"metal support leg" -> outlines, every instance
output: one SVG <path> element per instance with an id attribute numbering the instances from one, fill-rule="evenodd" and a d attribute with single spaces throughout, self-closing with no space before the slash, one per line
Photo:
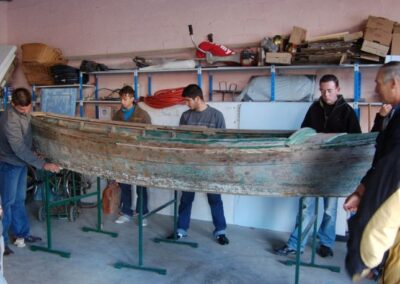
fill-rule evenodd
<path id="1" fill-rule="evenodd" d="M 100 184 L 100 177 L 97 177 L 97 224 L 96 228 L 84 227 L 83 226 L 82 231 L 87 232 L 95 232 L 109 235 L 112 237 L 116 238 L 118 235 L 118 233 L 102 230 L 102 205 L 101 196 L 100 191 L 101 193 Z"/>
<path id="2" fill-rule="evenodd" d="M 139 201 L 139 205 L 138 212 L 139 210 L 138 219 L 138 265 L 134 265 L 122 262 L 118 262 L 114 264 L 114 267 L 120 269 L 124 267 L 124 268 L 128 268 L 149 271 L 154 272 L 165 275 L 167 273 L 166 269 L 151 267 L 147 267 L 143 266 L 143 220 L 148 217 L 148 215 L 144 216 L 143 215 L 143 189 L 142 186 L 139 190 L 139 196 L 138 194 Z"/>
<path id="3" fill-rule="evenodd" d="M 55 250 L 52 249 L 52 242 L 51 221 L 51 209 L 52 205 L 50 201 L 49 190 L 49 179 L 48 172 L 45 172 L 45 209 L 46 215 L 47 237 L 47 247 L 44 247 L 35 245 L 31 245 L 30 248 L 33 251 L 42 251 L 46 252 L 60 255 L 61 257 L 70 258 L 70 253 L 68 252 L 63 251 Z"/>
<path id="4" fill-rule="evenodd" d="M 327 269 L 336 272 L 340 273 L 340 267 L 335 266 L 323 265 L 316 264 L 315 261 L 316 244 L 318 215 L 318 197 L 315 198 L 315 203 L 314 216 L 310 222 L 302 234 L 302 213 L 304 197 L 301 197 L 299 201 L 299 210 L 298 214 L 299 218 L 298 223 L 298 238 L 296 252 L 296 260 L 294 261 L 290 260 L 286 260 L 285 263 L 287 265 L 296 265 L 295 282 L 297 284 L 299 283 L 300 270 L 300 266 L 314 267 L 323 269 Z M 301 262 L 300 258 L 301 254 L 301 244 L 303 239 L 307 234 L 311 227 L 313 222 L 313 233 L 312 248 L 311 261 L 307 263 L 308 262 Z"/>
<path id="5" fill-rule="evenodd" d="M 178 194 L 176 190 L 174 192 L 174 197 L 173 201 L 174 205 L 174 216 L 173 220 L 174 226 L 173 234 L 174 238 L 173 239 L 163 238 L 156 238 L 155 237 L 154 242 L 158 243 L 161 242 L 172 243 L 182 245 L 186 245 L 196 248 L 198 247 L 198 243 L 186 241 L 179 240 L 176 238 L 177 232 L 177 218 L 178 214 L 177 197 Z"/>

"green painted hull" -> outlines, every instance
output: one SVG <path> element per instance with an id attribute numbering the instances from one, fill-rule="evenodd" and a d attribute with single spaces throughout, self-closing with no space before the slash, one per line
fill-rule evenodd
<path id="1" fill-rule="evenodd" d="M 168 127 L 95 120 L 40 113 L 32 113 L 32 124 L 35 144 L 40 152 L 54 161 L 71 170 L 117 180 L 123 182 L 158 188 L 217 193 L 274 196 L 345 196 L 352 192 L 370 166 L 373 157 L 376 134 L 317 134 L 311 129 L 302 129 L 294 133 L 283 132 L 209 129 L 188 127 Z"/>

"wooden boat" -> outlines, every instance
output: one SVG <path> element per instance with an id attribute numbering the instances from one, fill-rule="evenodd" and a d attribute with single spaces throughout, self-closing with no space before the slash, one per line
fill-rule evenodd
<path id="1" fill-rule="evenodd" d="M 280 196 L 344 196 L 353 191 L 372 162 L 376 134 L 318 134 L 310 128 L 305 128 L 293 133 L 287 132 L 232 130 L 223 130 L 189 127 L 168 127 L 80 118 L 36 112 L 32 114 L 32 122 L 34 142 L 40 152 L 52 160 L 71 170 L 117 180 L 123 182 L 158 188 L 217 193 Z"/>

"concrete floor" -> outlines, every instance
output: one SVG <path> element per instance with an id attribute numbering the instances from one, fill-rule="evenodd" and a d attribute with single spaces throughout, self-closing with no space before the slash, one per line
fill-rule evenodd
<path id="1" fill-rule="evenodd" d="M 116 269 L 112 265 L 118 261 L 138 264 L 137 243 L 137 227 L 133 222 L 121 225 L 113 223 L 115 216 L 104 216 L 104 229 L 116 232 L 120 235 L 116 238 L 92 232 L 87 233 L 80 230 L 82 226 L 96 226 L 96 209 L 82 209 L 76 222 L 53 218 L 53 249 L 71 251 L 71 258 L 63 258 L 57 255 L 11 246 L 15 253 L 4 258 L 5 276 L 9 284 L 20 283 L 60 283 L 64 284 L 73 283 L 93 284 L 110 283 L 252 283 L 294 283 L 295 275 L 295 266 L 287 266 L 279 262 L 287 258 L 277 256 L 271 253 L 272 248 L 284 242 L 289 234 L 232 225 L 228 227 L 228 233 L 231 243 L 226 246 L 221 246 L 214 241 L 211 234 L 213 227 L 210 222 L 192 221 L 187 240 L 198 242 L 198 248 L 181 245 L 162 243 L 155 243 L 151 240 L 156 237 L 164 237 L 172 231 L 172 217 L 157 215 L 150 216 L 148 227 L 144 228 L 144 266 L 163 268 L 167 269 L 167 275 L 162 275 L 152 272 L 124 268 Z M 352 283 L 344 271 L 343 265 L 345 252 L 345 243 L 338 242 L 334 250 L 335 256 L 329 259 L 316 258 L 317 263 L 341 266 L 341 273 L 316 268 L 302 267 L 300 274 L 300 283 L 314 284 L 336 284 Z M 41 244 L 46 245 L 46 225 L 36 220 L 37 204 L 33 203 L 29 206 L 32 234 L 43 237 Z M 305 260 L 310 259 L 310 248 L 302 255 Z M 370 280 L 362 283 L 375 283 Z"/>

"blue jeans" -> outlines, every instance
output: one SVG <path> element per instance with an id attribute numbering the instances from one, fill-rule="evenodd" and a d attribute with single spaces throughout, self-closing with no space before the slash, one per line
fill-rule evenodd
<path id="1" fill-rule="evenodd" d="M 7 245 L 9 241 L 9 230 L 11 229 L 15 236 L 23 238 L 28 236 L 30 230 L 29 223 L 25 207 L 26 192 L 27 184 L 27 166 L 15 166 L 4 162 L 0 162 L 0 192 L 2 200 L 3 216 L 2 222 L 3 226 L 3 235 L 5 244 Z"/>
<path id="2" fill-rule="evenodd" d="M 132 205 L 132 186 L 129 184 L 118 183 L 121 189 L 121 212 L 126 215 L 131 216 L 133 216 L 133 210 L 131 209 Z M 142 186 L 136 186 L 137 199 L 135 212 L 138 213 L 139 207 L 139 196 L 140 188 L 144 189 L 143 190 L 143 214 L 147 214 L 149 212 L 148 207 L 148 197 L 147 188 Z"/>
<path id="3" fill-rule="evenodd" d="M 320 226 L 317 235 L 320 241 L 320 244 L 328 247 L 333 248 L 336 236 L 336 227 L 337 205 L 338 199 L 335 197 L 323 197 L 324 205 L 324 212 L 321 225 Z M 307 197 L 303 199 L 303 207 L 302 212 L 303 216 L 302 225 L 302 229 L 304 230 L 314 214 L 315 204 L 316 206 L 315 197 Z M 289 239 L 287 243 L 288 247 L 292 249 L 296 249 L 297 247 L 298 224 L 299 216 L 296 216 L 296 226 Z M 308 238 L 310 234 L 313 230 L 312 226 L 307 235 L 303 239 L 301 245 L 301 251 L 303 251 Z"/>
<path id="4" fill-rule="evenodd" d="M 222 200 L 220 194 L 215 194 L 207 193 L 208 202 L 210 206 L 212 217 L 213 223 L 215 228 L 214 232 L 214 236 L 225 234 L 226 224 Z M 183 191 L 181 197 L 179 207 L 179 214 L 177 226 L 178 228 L 178 233 L 185 235 L 187 235 L 187 230 L 189 229 L 191 213 L 192 205 L 195 196 L 195 192 L 187 192 Z"/>

